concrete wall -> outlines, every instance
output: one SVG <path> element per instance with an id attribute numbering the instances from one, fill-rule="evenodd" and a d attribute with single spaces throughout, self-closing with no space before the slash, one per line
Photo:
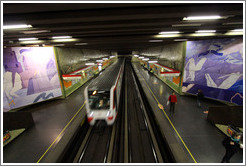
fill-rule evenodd
<path id="1" fill-rule="evenodd" d="M 60 68 L 61 74 L 68 74 L 79 69 L 83 68 L 86 65 L 84 64 L 90 60 L 88 59 L 93 59 L 107 57 L 111 55 L 112 54 L 108 51 L 92 50 L 84 49 L 68 48 L 56 48 L 56 54 Z"/>

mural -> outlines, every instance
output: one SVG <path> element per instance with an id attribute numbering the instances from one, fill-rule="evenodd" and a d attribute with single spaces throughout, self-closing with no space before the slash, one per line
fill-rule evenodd
<path id="1" fill-rule="evenodd" d="M 20 107 L 45 100 L 52 98 L 57 97 L 62 95 L 61 88 L 54 56 L 54 52 L 52 47 L 15 47 L 11 48 L 5 48 L 3 51 L 3 102 L 4 111 Z"/>
<path id="2" fill-rule="evenodd" d="M 196 94 L 198 89 L 202 89 L 206 97 L 222 100 L 242 105 L 243 103 L 243 42 L 241 38 L 235 39 L 228 39 L 205 40 L 199 41 L 187 41 L 186 59 L 184 72 L 183 85 L 182 91 L 185 92 Z"/>

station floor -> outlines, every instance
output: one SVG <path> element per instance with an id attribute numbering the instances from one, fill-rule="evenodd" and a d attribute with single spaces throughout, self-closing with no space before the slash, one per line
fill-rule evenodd
<path id="1" fill-rule="evenodd" d="M 75 116 L 77 116 L 78 111 L 85 111 L 84 104 L 84 89 L 89 83 L 89 81 L 67 98 L 63 100 L 62 99 L 52 100 L 34 105 L 23 110 L 24 111 L 31 111 L 32 113 L 35 125 L 24 132 L 9 144 L 3 148 L 3 164 L 8 163 L 37 163 L 48 154 L 56 146 L 59 139 L 56 139 L 63 135 L 66 130 L 64 130 L 70 123 Z M 203 113 L 210 106 L 224 105 L 218 102 L 210 100 L 204 101 L 202 109 L 198 107 L 194 96 L 181 96 L 177 95 L 178 103 L 175 109 L 175 114 L 170 118 L 171 122 L 181 137 L 187 148 L 185 150 L 188 156 L 190 156 L 190 163 L 194 163 L 194 158 L 197 163 L 220 163 L 221 160 L 225 152 L 225 150 L 221 143 L 225 136 L 225 135 L 207 120 L 207 114 Z M 155 96 L 158 101 L 163 105 L 167 115 L 170 116 L 166 104 L 167 99 L 172 91 L 168 86 L 152 74 L 145 70 L 138 64 L 134 64 L 137 69 L 137 72 L 141 73 L 142 80 L 144 79 Z M 243 150 L 241 150 L 233 156 L 230 163 L 243 163 Z M 166 118 L 164 114 L 162 118 Z M 187 149 L 191 151 L 188 153 Z"/>

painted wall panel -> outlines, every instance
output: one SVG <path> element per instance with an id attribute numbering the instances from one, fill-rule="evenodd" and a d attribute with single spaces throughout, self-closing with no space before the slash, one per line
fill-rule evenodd
<path id="1" fill-rule="evenodd" d="M 8 111 L 11 109 L 17 108 L 34 103 L 60 96 L 62 95 L 60 83 L 57 71 L 57 67 L 55 61 L 54 51 L 52 47 L 15 47 L 11 48 L 5 48 L 3 51 L 3 81 L 3 91 L 4 111 Z"/>
<path id="2" fill-rule="evenodd" d="M 187 42 L 186 57 L 183 82 L 183 92 L 186 92 L 196 94 L 198 89 L 203 89 L 205 96 L 216 99 L 232 102 L 237 104 L 242 105 L 243 99 L 242 100 L 243 92 L 243 43 L 242 38 L 216 39 L 212 40 L 190 41 Z"/>

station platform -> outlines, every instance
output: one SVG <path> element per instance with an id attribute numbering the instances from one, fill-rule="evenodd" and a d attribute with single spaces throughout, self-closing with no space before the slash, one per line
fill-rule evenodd
<path id="1" fill-rule="evenodd" d="M 144 69 L 139 63 L 132 63 L 135 71 L 149 101 L 151 100 L 152 109 L 154 107 L 156 108 L 153 112 L 158 112 L 157 119 L 160 119 L 160 126 L 169 125 L 175 135 L 178 142 L 181 146 L 188 157 L 189 163 L 220 163 L 225 153 L 225 149 L 222 144 L 223 139 L 225 138 L 225 134 L 213 125 L 207 120 L 207 114 L 203 111 L 207 111 L 209 107 L 214 106 L 226 106 L 222 103 L 217 101 L 207 99 L 202 102 L 201 109 L 197 104 L 197 100 L 196 96 L 189 96 L 179 95 L 176 93 L 178 103 L 175 106 L 175 112 L 173 116 L 170 116 L 169 107 L 167 103 L 169 95 L 174 91 L 162 81 L 153 74 Z M 243 151 L 241 148 L 238 153 L 233 156 L 230 161 L 232 163 L 243 163 Z M 159 109 L 157 104 L 161 104 L 164 108 L 163 110 Z M 165 119 L 168 123 L 163 123 Z"/>
<path id="2" fill-rule="evenodd" d="M 84 116 L 85 116 L 84 99 L 84 88 L 91 82 L 89 81 L 71 95 L 65 99 L 53 100 L 30 106 L 20 111 L 31 111 L 35 125 L 21 134 L 12 142 L 3 148 L 3 163 L 33 163 L 51 161 L 46 159 L 53 150 L 61 151 L 63 146 L 66 144 L 62 138 L 74 129 L 74 126 L 81 124 Z M 166 107 L 166 102 L 168 97 L 172 91 L 168 86 L 152 74 L 145 70 L 139 64 L 132 64 L 138 73 L 141 84 L 147 84 L 158 101 L 164 106 L 164 110 L 167 116 L 162 112 L 160 112 L 163 116 L 159 117 L 164 119 L 168 117 L 178 134 L 177 139 L 182 146 L 189 159 L 189 163 L 220 163 L 221 160 L 225 152 L 222 142 L 225 136 L 222 132 L 212 125 L 207 119 L 207 115 L 196 105 L 196 97 L 192 96 L 181 96 L 177 95 L 178 103 L 175 109 L 175 113 L 173 117 L 169 117 L 168 107 Z M 243 151 L 241 150 L 231 158 L 231 163 L 243 163 Z M 211 106 L 224 105 L 218 102 L 210 100 L 203 103 L 205 108 Z M 157 104 L 155 101 L 150 104 Z M 146 88 L 145 91 L 150 90 Z"/>

